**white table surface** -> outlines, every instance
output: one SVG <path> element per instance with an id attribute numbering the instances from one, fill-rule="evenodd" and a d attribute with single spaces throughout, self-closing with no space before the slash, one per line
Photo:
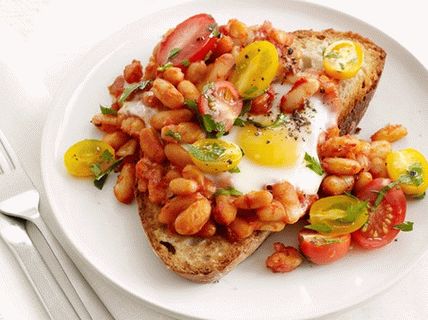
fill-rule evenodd
<path id="1" fill-rule="evenodd" d="M 181 0 L 160 0 L 156 1 L 138 0 L 105 1 L 65 0 L 0 0 L 0 74 L 3 85 L 0 89 L 0 128 L 5 133 L 37 187 L 43 192 L 39 165 L 41 133 L 48 111 L 49 100 L 68 71 L 67 66 L 87 52 L 94 44 L 125 25 L 155 11 L 185 1 Z M 422 34 L 428 30 L 428 22 L 422 1 L 410 0 L 404 2 L 374 1 L 312 0 L 355 16 L 382 30 L 397 40 L 414 54 L 424 65 L 428 67 L 428 47 Z M 428 255 L 426 255 L 410 273 L 382 294 L 351 309 L 324 318 L 333 320 L 364 319 L 386 319 L 395 320 L 428 318 Z M 47 319 L 47 316 L 28 282 L 4 243 L 0 241 L 0 319 Z M 169 318 L 147 309 L 126 295 L 116 290 L 82 264 L 81 270 L 115 317 L 119 319 L 140 319 L 157 320 Z M 45 201 L 41 210 L 47 210 Z"/>

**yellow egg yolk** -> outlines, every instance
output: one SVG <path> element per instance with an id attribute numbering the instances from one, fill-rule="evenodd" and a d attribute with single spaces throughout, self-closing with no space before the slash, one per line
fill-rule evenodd
<path id="1" fill-rule="evenodd" d="M 246 157 L 258 164 L 267 166 L 284 167 L 291 167 L 297 162 L 298 156 L 298 143 L 294 138 L 290 137 L 288 131 L 285 127 L 271 128 L 257 128 L 252 125 L 241 128 L 238 134 L 238 144 L 243 150 Z"/>

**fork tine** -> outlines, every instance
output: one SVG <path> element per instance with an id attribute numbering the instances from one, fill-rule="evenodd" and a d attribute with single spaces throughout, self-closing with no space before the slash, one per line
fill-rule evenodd
<path id="1" fill-rule="evenodd" d="M 14 162 L 13 156 L 13 152 L 8 151 L 12 150 L 5 137 L 1 131 L 0 132 L 0 174 L 3 174 L 9 171 L 16 169 Z"/>

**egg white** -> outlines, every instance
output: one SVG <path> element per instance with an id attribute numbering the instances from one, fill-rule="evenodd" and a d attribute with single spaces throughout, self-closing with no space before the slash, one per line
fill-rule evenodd
<path id="1" fill-rule="evenodd" d="M 274 184 L 283 181 L 287 181 L 306 194 L 311 195 L 317 193 L 323 177 L 306 167 L 306 163 L 303 156 L 307 153 L 318 160 L 317 150 L 317 146 L 320 134 L 325 131 L 336 123 L 336 116 L 327 105 L 324 104 L 320 96 L 314 96 L 309 99 L 309 104 L 310 108 L 305 108 L 304 112 L 311 123 L 302 130 L 298 131 L 294 128 L 292 122 L 288 123 L 289 130 L 294 130 L 293 135 L 298 137 L 298 158 L 293 166 L 283 167 L 261 165 L 253 161 L 244 155 L 238 166 L 241 172 L 230 174 L 231 185 L 238 190 L 244 193 L 262 189 L 267 185 Z M 273 89 L 276 94 L 273 104 L 272 112 L 267 116 L 270 123 L 277 117 L 280 112 L 279 105 L 280 100 L 284 93 L 288 92 L 290 85 L 274 84 Z M 239 145 L 238 134 L 239 128 L 234 127 L 228 135 L 221 138 L 223 139 Z M 266 116 L 254 116 L 253 120 L 259 122 L 266 122 Z M 277 152 L 287 152 L 287 150 L 277 150 Z"/>

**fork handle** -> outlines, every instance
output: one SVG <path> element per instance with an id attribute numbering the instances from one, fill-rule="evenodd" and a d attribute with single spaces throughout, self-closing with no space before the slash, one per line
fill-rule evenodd
<path id="1" fill-rule="evenodd" d="M 44 237 L 49 250 L 53 253 L 54 259 L 50 259 L 51 261 L 47 262 L 48 266 L 63 289 L 67 297 L 82 320 L 101 319 L 113 319 L 109 312 L 72 261 L 57 240 L 53 235 L 39 214 L 35 214 L 29 221 L 33 223 Z M 83 297 L 85 301 L 90 301 L 86 307 L 82 300 Z M 91 314 L 86 308 L 91 308 Z"/>

